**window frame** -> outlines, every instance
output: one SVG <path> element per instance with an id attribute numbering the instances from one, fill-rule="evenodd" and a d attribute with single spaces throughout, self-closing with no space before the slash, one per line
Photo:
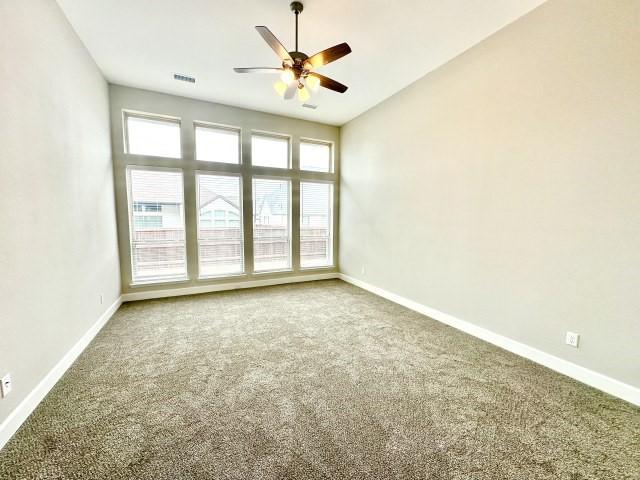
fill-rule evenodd
<path id="1" fill-rule="evenodd" d="M 122 122 L 124 154 L 126 155 L 138 157 L 146 157 L 162 159 L 177 160 L 182 160 L 184 157 L 184 149 L 182 139 L 182 119 L 179 117 L 138 111 L 127 109 L 122 109 Z M 147 154 L 131 153 L 130 151 L 129 138 L 128 119 L 129 117 L 160 121 L 171 123 L 177 123 L 179 130 L 179 136 L 178 134 L 179 144 L 180 156 L 176 157 L 172 156 L 152 155 Z"/>
<path id="2" fill-rule="evenodd" d="M 251 152 L 249 166 L 252 170 L 253 168 L 260 169 L 276 169 L 280 171 L 293 171 L 293 166 L 292 162 L 293 154 L 292 136 L 287 134 L 257 130 L 253 129 L 250 133 Z M 255 165 L 253 159 L 254 155 L 253 140 L 254 136 L 268 138 L 283 139 L 287 141 L 287 167 L 278 167 L 262 165 Z"/>
<path id="3" fill-rule="evenodd" d="M 264 278 L 289 278 L 291 275 L 336 272 L 339 264 L 339 199 L 340 195 L 338 137 L 335 131 L 326 131 L 320 127 L 282 123 L 235 113 L 213 111 L 206 104 L 189 106 L 180 101 L 162 97 L 163 110 L 171 115 L 158 114 L 158 103 L 144 97 L 127 99 L 116 96 L 113 103 L 111 118 L 114 129 L 121 128 L 113 136 L 114 173 L 115 177 L 119 242 L 122 258 L 122 281 L 126 292 L 143 291 L 166 288 L 181 288 L 181 284 L 200 288 L 234 282 L 260 281 Z M 136 228 L 132 224 L 130 175 L 126 172 L 129 168 L 140 169 L 180 171 L 182 182 L 181 209 L 183 234 L 179 238 L 175 233 L 158 236 L 178 241 L 186 254 L 182 261 L 180 276 L 140 279 L 134 280 L 132 240 L 137 238 L 144 242 L 151 239 L 146 235 L 136 235 Z M 204 218 L 201 229 L 196 189 L 196 174 L 220 176 L 230 175 L 241 177 L 241 210 L 238 217 L 224 224 L 234 229 L 238 223 L 242 230 L 242 259 L 243 273 L 231 274 L 200 275 L 201 261 L 198 245 L 202 236 L 202 228 L 214 227 L 213 210 L 210 219 Z M 254 227 L 253 218 L 254 197 L 253 178 L 288 181 L 287 269 L 255 269 Z M 331 243 L 332 265 L 302 267 L 300 237 L 302 224 L 301 199 L 301 182 L 327 182 L 333 184 L 331 228 Z M 180 133 L 180 158 L 130 153 L 127 123 L 129 117 L 137 117 L 178 124 Z M 237 164 L 198 159 L 195 132 L 197 127 L 236 131 L 239 144 Z M 253 165 L 252 136 L 272 138 L 286 142 L 287 166 Z M 300 170 L 300 148 L 306 143 L 315 143 L 330 146 L 330 171 Z M 273 250 L 269 247 L 261 251 L 266 265 L 278 262 L 283 256 L 275 236 Z M 177 255 L 174 250 L 165 252 L 169 261 L 160 266 L 159 271 L 176 271 L 174 260 Z M 168 212 L 162 221 L 169 228 L 173 228 L 177 212 L 174 207 L 163 207 Z M 273 150 L 282 154 L 269 157 L 283 160 L 285 150 L 282 144 L 273 146 Z M 154 273 L 153 258 L 137 255 L 149 267 L 147 271 Z M 176 129 L 168 129 L 174 141 L 166 145 L 176 150 Z M 275 203 L 274 211 L 278 216 L 284 213 Z M 139 137 L 154 139 L 154 133 L 151 129 L 151 135 Z M 216 156 L 216 142 L 210 156 Z M 141 228 L 154 229 L 152 225 L 141 225 Z M 158 255 L 165 255 L 164 251 L 158 249 Z M 220 250 L 220 259 L 227 253 Z M 237 244 L 230 257 L 234 258 Z M 174 196 L 165 200 L 174 202 Z M 140 199 L 151 198 L 143 194 Z"/>
<path id="4" fill-rule="evenodd" d="M 182 169 L 178 168 L 155 166 L 130 164 L 125 167 L 126 183 L 126 198 L 128 214 L 129 244 L 129 250 L 131 274 L 131 286 L 151 285 L 160 284 L 186 282 L 190 280 L 188 267 L 188 263 L 186 213 L 184 185 L 184 173 Z M 170 277 L 158 279 L 136 280 L 134 274 L 133 236 L 135 232 L 134 223 L 134 212 L 132 198 L 132 189 L 131 170 L 139 170 L 169 172 L 180 173 L 182 186 L 181 190 L 182 194 L 181 210 L 182 222 L 185 236 L 184 241 L 184 276 L 176 277 Z"/>
<path id="5" fill-rule="evenodd" d="M 302 184 L 305 183 L 328 184 L 330 187 L 330 216 L 329 220 L 330 232 L 328 242 L 330 250 L 330 263 L 326 265 L 310 266 L 302 266 L 302 252 L 300 251 L 299 265 L 300 271 L 328 269 L 336 268 L 334 247 L 335 229 L 335 211 L 336 197 L 335 199 L 336 180 L 310 179 L 301 178 L 300 182 L 299 205 L 300 203 L 299 237 L 300 249 L 302 244 L 303 211 L 302 194 Z"/>
<path id="6" fill-rule="evenodd" d="M 213 165 L 232 165 L 239 166 L 243 165 L 243 156 L 242 139 L 243 133 L 241 127 L 203 121 L 195 120 L 192 122 L 193 132 L 193 158 L 197 163 L 201 164 L 201 163 Z M 202 160 L 198 159 L 196 133 L 198 127 L 203 128 L 207 128 L 215 130 L 223 130 L 237 132 L 238 136 L 238 160 L 236 163 L 220 162 L 209 160 Z"/>
<path id="7" fill-rule="evenodd" d="M 245 239 L 244 216 L 244 181 L 242 173 L 238 172 L 232 172 L 208 170 L 195 170 L 195 187 L 196 193 L 195 197 L 196 205 L 196 253 L 198 270 L 197 275 L 197 280 L 207 280 L 228 278 L 243 277 L 247 275 L 247 270 L 245 254 Z M 240 195 L 239 199 L 240 209 L 240 213 L 239 217 L 241 230 L 242 271 L 238 273 L 223 274 L 217 275 L 202 275 L 200 248 L 200 220 L 199 203 L 200 189 L 199 176 L 220 176 L 235 177 L 239 179 L 239 191 Z"/>
<path id="8" fill-rule="evenodd" d="M 252 198 L 251 199 L 251 212 L 252 248 L 253 252 L 252 265 L 252 275 L 259 275 L 288 272 L 294 272 L 293 243 L 293 183 L 294 179 L 290 176 L 273 175 L 265 174 L 251 173 Z M 256 269 L 255 228 L 255 213 L 254 209 L 255 201 L 255 179 L 286 181 L 288 184 L 288 212 L 287 216 L 288 222 L 287 238 L 289 247 L 288 262 L 288 267 L 282 269 L 266 270 L 260 270 Z"/>
<path id="9" fill-rule="evenodd" d="M 335 142 L 309 138 L 305 137 L 300 137 L 299 142 L 298 150 L 299 168 L 300 172 L 304 175 L 305 173 L 318 174 L 327 174 L 331 175 L 335 174 L 335 169 L 334 165 L 335 163 L 334 156 Z M 329 169 L 326 171 L 319 171 L 304 169 L 302 167 L 302 144 L 308 144 L 325 145 L 329 147 Z"/>

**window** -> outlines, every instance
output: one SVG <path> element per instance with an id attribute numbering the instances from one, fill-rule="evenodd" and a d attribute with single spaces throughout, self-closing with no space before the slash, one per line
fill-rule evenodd
<path id="1" fill-rule="evenodd" d="M 300 259 L 302 268 L 333 266 L 333 234 L 332 230 L 333 220 L 332 210 L 333 198 L 333 183 L 307 182 L 302 181 L 300 185 L 300 210 L 301 214 L 300 231 Z"/>
<path id="2" fill-rule="evenodd" d="M 126 153 L 152 156 L 176 158 L 181 158 L 180 129 L 180 123 L 178 119 L 172 119 L 156 118 L 125 113 L 126 129 Z"/>
<path id="3" fill-rule="evenodd" d="M 328 143 L 309 141 L 300 141 L 300 169 L 302 170 L 318 172 L 324 172 L 328 173 L 332 171 L 332 146 Z"/>
<path id="4" fill-rule="evenodd" d="M 183 180 L 181 171 L 128 167 L 128 187 L 130 218 L 132 277 L 134 283 L 150 283 L 186 279 L 187 274 L 186 265 L 185 234 L 183 198 Z"/>
<path id="5" fill-rule="evenodd" d="M 207 161 L 236 164 L 240 163 L 240 131 L 236 129 L 221 127 L 208 126 L 196 123 L 195 130 L 196 160 Z"/>
<path id="6" fill-rule="evenodd" d="M 226 175 L 197 173 L 198 231 L 198 243 L 199 277 L 204 278 L 240 274 L 244 272 L 243 233 L 241 218 L 242 207 L 241 178 L 235 175 Z"/>
<path id="7" fill-rule="evenodd" d="M 268 271 L 287 270 L 291 268 L 290 219 L 290 196 L 291 184 L 290 180 L 259 178 L 253 178 L 253 229 L 254 251 L 254 271 Z"/>
<path id="8" fill-rule="evenodd" d="M 136 202 L 133 204 L 133 208 L 135 212 L 160 212 L 161 210 L 161 205 L 157 204 L 158 203 L 140 202 Z"/>
<path id="9" fill-rule="evenodd" d="M 289 150 L 290 140 L 288 137 L 254 133 L 252 136 L 252 166 L 284 168 L 289 168 Z"/>
<path id="10" fill-rule="evenodd" d="M 148 216 L 134 215 L 134 219 L 135 227 L 139 229 L 147 228 L 151 228 L 155 227 L 158 228 L 162 227 L 162 216 Z"/>

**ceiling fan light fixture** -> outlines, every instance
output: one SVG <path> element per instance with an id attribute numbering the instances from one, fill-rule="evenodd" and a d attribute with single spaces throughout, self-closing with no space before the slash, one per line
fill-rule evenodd
<path id="1" fill-rule="evenodd" d="M 288 87 L 288 85 L 282 81 L 278 81 L 274 84 L 274 88 L 277 93 L 282 97 L 283 97 Z"/>
<path id="2" fill-rule="evenodd" d="M 298 99 L 303 103 L 307 101 L 310 97 L 311 96 L 308 89 L 307 88 L 303 86 L 302 88 L 298 88 Z"/>
<path id="3" fill-rule="evenodd" d="M 286 84 L 291 84 L 296 79 L 293 70 L 289 68 L 286 68 L 281 75 L 281 80 Z"/>
<path id="4" fill-rule="evenodd" d="M 320 80 L 316 77 L 311 75 L 306 77 L 305 82 L 306 87 L 310 89 L 310 90 L 314 92 L 317 91 L 320 85 Z"/>

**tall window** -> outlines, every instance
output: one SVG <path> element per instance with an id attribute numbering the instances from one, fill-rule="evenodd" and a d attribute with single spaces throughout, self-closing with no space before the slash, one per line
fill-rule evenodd
<path id="1" fill-rule="evenodd" d="M 139 167 L 129 167 L 127 171 L 128 175 L 128 197 L 130 217 L 130 230 L 132 273 L 134 283 L 147 283 L 185 279 L 187 275 L 186 264 L 185 232 L 183 196 L 183 180 L 182 171 L 154 169 Z"/>
<path id="2" fill-rule="evenodd" d="M 256 166 L 282 168 L 289 168 L 289 161 L 290 155 L 289 151 L 290 145 L 290 138 L 283 136 L 253 133 L 252 136 L 252 152 L 251 150 L 252 165 Z"/>
<path id="3" fill-rule="evenodd" d="M 202 124 L 195 124 L 195 133 L 196 159 L 202 161 L 208 161 L 235 164 L 240 163 L 240 130 L 231 128 L 213 126 Z"/>
<path id="4" fill-rule="evenodd" d="M 186 122 L 182 119 L 161 114 L 122 109 L 122 134 L 115 137 L 114 163 L 118 212 L 128 209 L 129 225 L 119 225 L 119 231 L 129 233 L 130 249 L 122 248 L 123 256 L 130 255 L 132 285 L 189 281 L 190 285 L 211 283 L 227 277 L 242 279 L 264 278 L 263 274 L 313 270 L 335 267 L 336 224 L 334 204 L 337 199 L 337 166 L 334 162 L 334 136 L 330 135 L 324 140 L 313 139 L 313 130 L 308 130 L 309 137 L 291 136 L 286 130 L 280 133 L 252 129 L 250 118 L 243 120 L 242 128 L 225 125 L 225 118 L 203 106 L 199 120 Z"/>
<path id="5" fill-rule="evenodd" d="M 274 179 L 257 177 L 253 179 L 253 228 L 254 250 L 254 270 L 258 272 L 286 270 L 291 269 L 290 214 L 291 204 L 290 199 L 291 181 L 287 179 Z"/>
<path id="6" fill-rule="evenodd" d="M 310 182 L 304 181 L 300 185 L 300 212 L 301 216 L 300 225 L 300 260 L 302 268 L 333 266 L 333 234 L 332 230 L 333 220 L 333 183 Z"/>
<path id="7" fill-rule="evenodd" d="M 197 176 L 198 228 L 198 246 L 199 274 L 201 278 L 240 274 L 244 272 L 241 179 L 239 175 L 227 175 L 211 174 L 199 172 Z"/>
<path id="8" fill-rule="evenodd" d="M 126 153 L 143 155 L 176 158 L 181 158 L 180 127 L 180 121 L 177 119 L 173 119 L 140 115 L 125 112 L 126 132 Z"/>
<path id="9" fill-rule="evenodd" d="M 325 142 L 301 140 L 300 143 L 300 169 L 302 170 L 328 173 L 332 171 L 332 145 Z"/>

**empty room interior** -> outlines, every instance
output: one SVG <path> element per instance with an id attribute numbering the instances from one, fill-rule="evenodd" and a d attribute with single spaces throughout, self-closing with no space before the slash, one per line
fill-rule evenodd
<path id="1" fill-rule="evenodd" d="M 640 480 L 640 0 L 302 0 L 0 0 L 0 479 L 184 480 L 207 479 Z"/>

